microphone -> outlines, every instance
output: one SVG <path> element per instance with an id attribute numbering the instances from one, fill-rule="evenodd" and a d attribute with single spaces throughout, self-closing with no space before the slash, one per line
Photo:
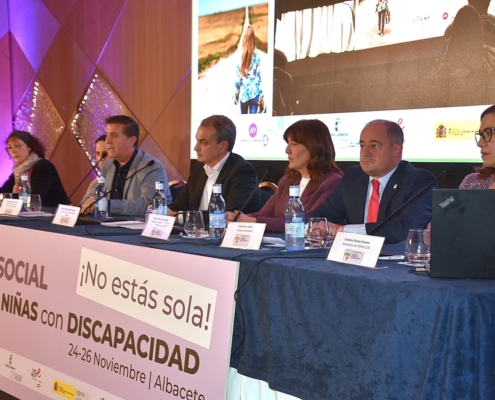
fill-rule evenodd
<path id="1" fill-rule="evenodd" d="M 85 180 L 90 174 L 93 171 L 97 173 L 98 175 L 98 171 L 95 169 L 99 162 L 103 159 L 107 157 L 108 153 L 105 151 L 103 151 L 101 157 L 97 160 L 96 164 L 91 166 L 91 168 L 85 176 L 73 191 L 68 197 L 69 201 L 75 193 L 80 187 Z"/>
<path id="2" fill-rule="evenodd" d="M 110 194 L 116 190 L 118 186 L 122 184 L 122 182 L 119 182 L 118 184 L 113 187 L 112 187 L 110 191 L 108 191 L 99 197 L 83 210 L 82 209 L 83 212 L 87 209 L 91 208 L 93 206 L 100 200 L 104 197 Z M 150 160 L 147 164 L 129 176 L 125 179 L 124 184 L 125 186 L 125 182 L 126 182 L 132 178 L 137 174 L 146 168 L 155 164 L 155 160 Z"/>
<path id="3" fill-rule="evenodd" d="M 247 206 L 254 195 L 259 189 L 259 187 L 256 187 L 251 193 L 244 203 L 238 211 L 233 220 L 233 222 L 235 222 L 239 216 L 244 210 Z M 271 171 L 272 167 L 270 164 L 266 169 L 260 180 L 262 183 L 267 174 Z"/>
<path id="4" fill-rule="evenodd" d="M 456 166 L 455 164 L 451 164 L 431 182 L 418 192 L 406 202 L 387 217 L 375 226 L 367 235 L 373 235 L 390 220 L 396 216 L 402 210 L 417 199 L 423 194 L 445 174 L 450 173 L 454 170 Z"/>

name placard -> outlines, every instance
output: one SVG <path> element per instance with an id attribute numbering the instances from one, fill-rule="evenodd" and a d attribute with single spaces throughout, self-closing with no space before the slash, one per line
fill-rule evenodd
<path id="1" fill-rule="evenodd" d="M 327 257 L 328 260 L 344 263 L 371 268 L 375 268 L 384 242 L 384 237 L 365 235 L 353 233 L 338 232 L 335 238 L 331 249 Z"/>
<path id="2" fill-rule="evenodd" d="M 148 220 L 141 234 L 143 236 L 150 237 L 163 240 L 168 240 L 173 228 L 175 220 L 175 217 L 157 214 L 149 214 Z"/>
<path id="3" fill-rule="evenodd" d="M 23 199 L 3 199 L 2 204 L 0 207 L 0 214 L 7 215 L 15 216 L 19 215 L 20 212 L 22 208 L 23 203 Z"/>
<path id="4" fill-rule="evenodd" d="M 54 224 L 70 227 L 74 227 L 77 221 L 81 208 L 79 207 L 64 205 L 58 205 L 55 215 L 52 221 L 53 225 Z"/>
<path id="5" fill-rule="evenodd" d="M 266 226 L 266 223 L 254 223 L 230 222 L 227 227 L 223 240 L 220 247 L 229 248 L 248 250 L 259 250 Z"/>

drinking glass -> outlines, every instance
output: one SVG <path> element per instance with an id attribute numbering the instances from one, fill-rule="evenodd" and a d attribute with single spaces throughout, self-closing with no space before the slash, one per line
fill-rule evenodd
<path id="1" fill-rule="evenodd" d="M 12 197 L 12 193 L 0 193 L 0 207 L 3 201 L 3 199 L 7 199 L 5 198 L 11 199 Z"/>
<path id="2" fill-rule="evenodd" d="M 407 237 L 406 244 L 405 254 L 408 260 L 408 262 L 417 266 L 427 266 L 429 262 L 430 258 L 429 231 L 425 229 L 410 229 Z"/>
<path id="3" fill-rule="evenodd" d="M 201 211 L 187 211 L 185 220 L 184 225 L 184 229 L 188 237 L 192 237 L 201 238 L 206 237 L 204 229 L 203 215 Z"/>
<path id="4" fill-rule="evenodd" d="M 28 196 L 27 209 L 30 211 L 41 211 L 42 204 L 41 203 L 40 195 L 38 194 L 31 194 Z"/>
<path id="5" fill-rule="evenodd" d="M 330 236 L 328 230 L 327 222 L 326 218 L 310 218 L 308 225 L 308 230 L 307 239 L 312 249 L 313 248 L 322 248 L 326 247 L 330 242 Z"/>

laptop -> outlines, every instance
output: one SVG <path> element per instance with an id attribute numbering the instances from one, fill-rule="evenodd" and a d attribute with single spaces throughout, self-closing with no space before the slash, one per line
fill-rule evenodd
<path id="1" fill-rule="evenodd" d="M 471 190 L 449 189 L 433 189 L 430 276 L 434 278 L 495 278 L 495 190 Z"/>

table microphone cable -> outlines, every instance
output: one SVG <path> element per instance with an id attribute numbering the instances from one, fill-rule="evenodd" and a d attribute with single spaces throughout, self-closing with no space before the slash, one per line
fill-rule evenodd
<path id="1" fill-rule="evenodd" d="M 246 279 L 239 285 L 237 289 L 234 293 L 234 300 L 235 300 L 240 313 L 240 317 L 242 333 L 242 339 L 233 351 L 231 351 L 231 356 L 235 354 L 243 344 L 245 340 L 246 333 L 245 326 L 246 326 L 245 321 L 243 309 L 238 300 L 238 295 L 241 289 L 246 285 L 255 269 L 263 262 L 267 260 L 274 259 L 305 259 L 312 258 L 316 259 L 320 258 L 324 258 L 326 257 L 321 255 L 307 256 L 309 255 L 289 257 L 280 255 L 271 256 L 265 257 L 257 261 L 248 273 Z"/>

